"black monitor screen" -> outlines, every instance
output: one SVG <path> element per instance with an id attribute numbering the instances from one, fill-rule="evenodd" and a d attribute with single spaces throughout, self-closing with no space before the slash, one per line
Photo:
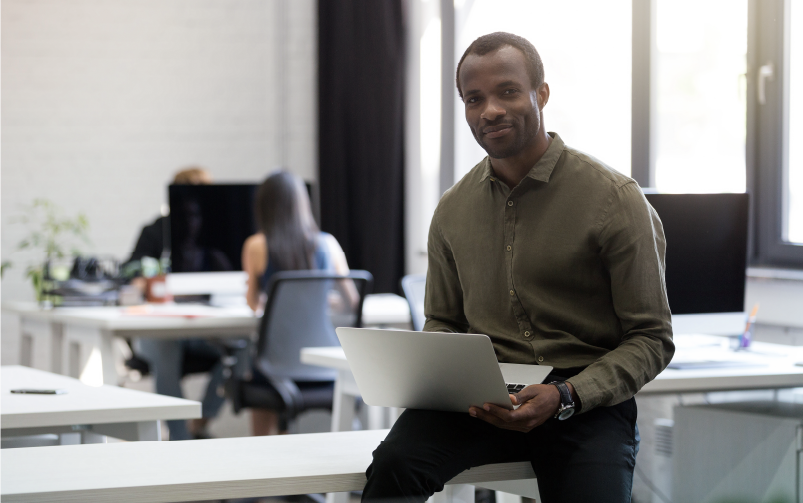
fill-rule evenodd
<path id="1" fill-rule="evenodd" d="M 257 184 L 218 184 L 216 185 L 170 185 L 169 190 L 170 218 L 170 240 L 172 271 L 180 272 L 242 271 L 241 256 L 243 243 L 256 229 L 254 215 L 254 196 Z"/>
<path id="2" fill-rule="evenodd" d="M 746 275 L 748 211 L 748 194 L 649 194 L 645 196 L 657 212 L 663 224 L 667 244 L 666 259 L 666 281 L 669 303 L 673 314 L 727 313 L 743 311 Z"/>

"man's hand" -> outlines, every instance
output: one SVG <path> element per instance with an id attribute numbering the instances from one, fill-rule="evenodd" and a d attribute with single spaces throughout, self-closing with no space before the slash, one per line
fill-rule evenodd
<path id="1" fill-rule="evenodd" d="M 469 411 L 471 415 L 490 423 L 498 427 L 525 433 L 542 424 L 556 413 L 560 404 L 560 393 L 555 385 L 536 384 L 525 388 L 515 395 L 511 394 L 510 398 L 513 405 L 521 405 L 515 410 L 508 410 L 493 404 L 486 403 L 482 408 L 476 407 L 470 407 Z M 573 389 L 568 382 L 573 395 Z"/>

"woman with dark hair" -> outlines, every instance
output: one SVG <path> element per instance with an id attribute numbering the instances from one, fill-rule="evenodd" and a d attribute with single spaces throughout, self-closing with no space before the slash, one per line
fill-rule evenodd
<path id="1" fill-rule="evenodd" d="M 245 241 L 242 253 L 243 270 L 248 273 L 247 303 L 256 312 L 264 307 L 266 297 L 265 290 L 272 275 L 277 272 L 291 270 L 323 270 L 345 275 L 349 273 L 347 261 L 340 245 L 332 235 L 320 231 L 313 218 L 306 188 L 299 178 L 285 171 L 279 171 L 268 177 L 257 190 L 255 204 L 256 219 L 259 231 Z M 252 426 L 254 435 L 266 435 L 279 433 L 279 416 L 276 411 L 264 409 L 252 409 Z M 345 291 L 349 298 L 356 294 L 356 289 L 352 294 L 353 284 L 348 284 Z"/>

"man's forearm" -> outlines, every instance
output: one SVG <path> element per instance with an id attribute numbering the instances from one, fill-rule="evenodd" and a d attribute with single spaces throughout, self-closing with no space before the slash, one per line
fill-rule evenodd
<path id="1" fill-rule="evenodd" d="M 428 332 L 440 332 L 461 333 L 465 333 L 467 330 L 455 323 L 429 317 L 428 317 L 423 327 L 423 331 Z"/>
<path id="2" fill-rule="evenodd" d="M 629 339 L 575 376 L 568 380 L 574 387 L 585 412 L 598 406 L 611 406 L 630 398 L 645 384 L 655 378 L 668 364 L 674 352 L 670 329 L 659 337 L 639 336 Z"/>

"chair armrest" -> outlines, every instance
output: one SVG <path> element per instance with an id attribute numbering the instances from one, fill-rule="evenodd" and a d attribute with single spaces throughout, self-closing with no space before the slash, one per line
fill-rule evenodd
<path id="1" fill-rule="evenodd" d="M 287 414 L 288 419 L 294 418 L 297 414 L 305 409 L 303 397 L 300 390 L 294 381 L 288 378 L 281 378 L 272 376 L 268 376 L 269 381 L 279 394 L 284 402 L 286 407 L 285 413 Z"/>

